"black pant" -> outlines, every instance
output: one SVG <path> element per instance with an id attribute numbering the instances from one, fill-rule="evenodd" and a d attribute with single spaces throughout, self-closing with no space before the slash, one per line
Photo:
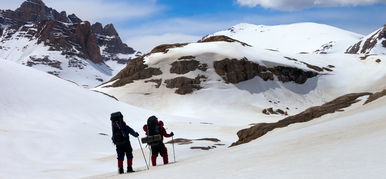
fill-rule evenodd
<path id="1" fill-rule="evenodd" d="M 127 143 L 119 145 L 116 145 L 117 157 L 118 155 L 117 159 L 120 160 L 124 160 L 125 154 L 127 158 L 127 159 L 131 159 L 133 158 L 132 149 L 130 142 Z"/>
<path id="2" fill-rule="evenodd" d="M 151 147 L 152 155 L 156 155 L 161 154 L 161 156 L 166 156 L 167 154 L 167 149 L 164 143 L 162 143 L 152 146 Z"/>

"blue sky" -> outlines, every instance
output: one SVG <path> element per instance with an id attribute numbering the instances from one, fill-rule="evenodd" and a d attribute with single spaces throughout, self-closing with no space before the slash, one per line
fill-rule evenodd
<path id="1" fill-rule="evenodd" d="M 301 22 L 313 22 L 326 24 L 363 34 L 367 34 L 383 26 L 386 22 L 386 0 L 270 0 L 158 0 L 68 0 L 64 1 L 52 0 L 43 0 L 48 6 L 57 9 L 58 11 L 65 10 L 69 13 L 75 13 L 84 20 L 88 20 L 92 22 L 100 21 L 104 24 L 109 23 L 113 23 L 116 27 L 122 38 L 128 45 L 145 52 L 149 50 L 156 45 L 163 43 L 184 42 L 195 41 L 208 34 L 228 28 L 239 23 L 249 23 L 267 25 L 273 25 L 294 23 Z M 0 0 L 3 9 L 14 9 L 20 5 L 23 0 Z"/>

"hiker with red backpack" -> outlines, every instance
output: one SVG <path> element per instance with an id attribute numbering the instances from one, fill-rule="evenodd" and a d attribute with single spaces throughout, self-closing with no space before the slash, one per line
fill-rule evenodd
<path id="1" fill-rule="evenodd" d="M 127 162 L 127 173 L 134 172 L 134 171 L 132 167 L 132 162 L 133 158 L 132 149 L 130 141 L 129 134 L 135 137 L 139 137 L 139 134 L 126 124 L 123 119 L 123 115 L 119 112 L 114 112 L 116 113 L 112 113 L 110 119 L 112 123 L 112 140 L 113 142 L 116 146 L 117 157 L 118 163 L 118 170 L 119 174 L 120 174 L 124 173 L 123 164 L 125 156 L 126 154 Z"/>
<path id="2" fill-rule="evenodd" d="M 150 140 L 146 143 L 151 146 L 151 158 L 152 166 L 156 166 L 156 161 L 159 153 L 162 156 L 164 164 L 168 164 L 168 156 L 167 149 L 164 143 L 163 142 L 163 137 L 170 137 L 174 136 L 173 131 L 169 134 L 167 133 L 165 127 L 164 129 L 164 124 L 162 121 L 158 121 L 158 119 L 156 116 L 152 116 L 148 118 L 147 124 L 143 126 L 143 130 L 145 131 L 147 136 L 148 136 L 146 140 Z"/>

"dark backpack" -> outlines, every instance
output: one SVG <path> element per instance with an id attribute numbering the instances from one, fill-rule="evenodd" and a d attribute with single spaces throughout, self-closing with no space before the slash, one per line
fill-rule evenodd
<path id="1" fill-rule="evenodd" d="M 160 130 L 160 126 L 158 122 L 158 119 L 154 116 L 152 116 L 148 118 L 147 123 L 147 137 L 142 138 L 142 143 L 145 143 L 151 146 L 154 146 L 162 143 L 162 138 Z"/>
<path id="2" fill-rule="evenodd" d="M 116 112 L 111 114 L 111 118 L 110 119 L 112 123 L 112 139 L 114 144 L 118 145 L 127 143 L 129 138 L 129 134 L 126 131 L 126 125 L 124 121 L 123 120 L 123 116 L 120 112 Z"/>

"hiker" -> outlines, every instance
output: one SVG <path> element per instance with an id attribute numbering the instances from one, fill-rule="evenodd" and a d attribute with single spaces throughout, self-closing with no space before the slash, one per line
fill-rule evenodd
<path id="1" fill-rule="evenodd" d="M 159 153 L 163 158 L 163 162 L 164 164 L 168 164 L 168 158 L 167 149 L 164 143 L 163 142 L 163 137 L 170 137 L 174 136 L 173 132 L 172 131 L 169 135 L 166 131 L 164 127 L 163 128 L 164 124 L 162 121 L 158 121 L 158 119 L 156 116 L 152 116 L 148 118 L 147 124 L 143 126 L 143 130 L 145 131 L 147 136 L 152 136 L 159 135 L 162 137 L 158 141 L 150 143 L 149 144 L 151 147 L 151 154 L 152 152 L 151 158 L 152 166 L 156 166 L 156 161 Z"/>
<path id="2" fill-rule="evenodd" d="M 134 172 L 132 166 L 132 161 L 133 157 L 131 143 L 130 144 L 129 134 L 135 137 L 139 137 L 139 134 L 126 124 L 123 119 L 123 115 L 119 112 L 116 112 L 111 114 L 112 129 L 112 140 L 113 142 L 116 146 L 117 157 L 118 163 L 118 170 L 119 174 L 120 174 L 124 173 L 123 164 L 125 156 L 126 154 L 127 162 L 127 172 Z"/>

